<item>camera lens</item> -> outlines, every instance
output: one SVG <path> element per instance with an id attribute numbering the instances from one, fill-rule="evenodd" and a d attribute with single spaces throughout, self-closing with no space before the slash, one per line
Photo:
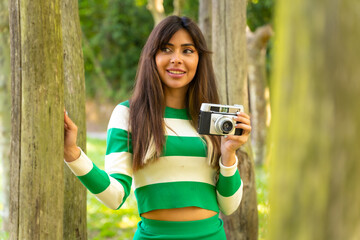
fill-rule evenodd
<path id="1" fill-rule="evenodd" d="M 215 128 L 216 132 L 222 135 L 225 134 L 229 134 L 232 130 L 233 132 L 234 127 L 234 123 L 233 122 L 229 117 L 225 116 L 220 116 L 222 117 L 217 118 L 214 125 L 215 125 Z"/>
<path id="2" fill-rule="evenodd" d="M 228 121 L 223 122 L 221 128 L 224 133 L 228 133 L 231 132 L 232 128 L 233 130 L 233 123 L 231 121 L 227 120 Z"/>

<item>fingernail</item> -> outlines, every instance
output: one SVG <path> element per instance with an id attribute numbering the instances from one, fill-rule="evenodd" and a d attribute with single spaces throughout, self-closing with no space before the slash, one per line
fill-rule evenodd
<path id="1" fill-rule="evenodd" d="M 66 110 L 66 115 L 68 115 L 68 112 Z"/>
<path id="2" fill-rule="evenodd" d="M 225 135 L 224 138 L 227 138 L 229 136 Z"/>

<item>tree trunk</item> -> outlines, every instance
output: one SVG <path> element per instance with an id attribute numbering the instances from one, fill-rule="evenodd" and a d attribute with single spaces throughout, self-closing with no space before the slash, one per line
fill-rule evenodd
<path id="1" fill-rule="evenodd" d="M 153 17 L 155 25 L 154 23 L 154 27 L 155 26 L 166 17 L 166 15 L 163 4 L 163 0 L 148 0 L 147 8 L 151 13 Z M 181 16 L 182 14 L 183 7 L 185 2 L 185 0 L 173 0 L 174 11 L 173 11 L 172 15 Z"/>
<path id="2" fill-rule="evenodd" d="M 251 143 L 253 148 L 254 156 L 254 161 L 257 166 L 261 165 L 265 162 L 266 152 L 267 122 L 268 118 L 267 109 L 269 106 L 269 100 L 267 84 L 266 67 L 266 49 L 268 41 L 272 35 L 272 29 L 268 24 L 267 26 L 259 27 L 253 34 L 248 27 L 246 32 L 247 40 L 248 64 L 249 95 L 250 103 L 250 110 L 252 117 L 252 122 Z"/>
<path id="3" fill-rule="evenodd" d="M 270 202 L 271 207 L 270 238 L 278 240 L 285 239 L 324 239 L 331 240 L 345 239 L 354 240 L 360 237 L 360 150 L 359 146 L 360 114 L 358 104 L 360 100 L 360 70 L 359 65 L 360 59 L 359 50 L 360 28 L 359 1 L 346 0 L 340 1 L 322 1 L 298 0 L 294 1 L 280 0 L 277 5 L 276 31 L 277 39 L 275 47 L 274 88 L 272 96 L 273 106 L 273 119 L 271 129 L 271 141 L 273 146 L 271 154 L 271 176 L 272 180 Z"/>
<path id="4" fill-rule="evenodd" d="M 173 4 L 174 8 L 173 15 L 180 16 L 182 15 L 182 11 L 185 1 L 186 0 L 173 0 Z"/>
<path id="5" fill-rule="evenodd" d="M 154 21 L 154 26 L 155 26 L 162 20 L 166 17 L 163 5 L 163 0 L 148 0 L 147 8 L 151 13 L 153 17 Z"/>
<path id="6" fill-rule="evenodd" d="M 37 0 L 27 1 L 10 1 L 11 61 L 12 65 L 12 84 L 13 107 L 12 116 L 13 120 L 11 168 L 11 239 L 63 239 L 63 203 L 64 199 L 63 166 L 63 82 L 63 59 L 61 26 L 60 1 L 41 1 Z"/>
<path id="7" fill-rule="evenodd" d="M 8 1 L 1 1 L 0 4 L 0 71 L 0 177 L 0 204 L 2 205 L 2 209 L 0 209 L 0 217 L 3 223 L 0 229 L 8 232 L 9 218 L 9 188 L 10 146 L 11 124 L 11 107 L 10 84 L 11 86 L 10 77 L 10 51 L 9 26 Z"/>
<path id="8" fill-rule="evenodd" d="M 11 1 L 10 10 L 12 83 L 12 99 L 13 103 L 12 118 L 13 123 L 11 149 L 11 223 L 10 227 L 11 239 L 86 239 L 86 196 L 85 189 L 67 172 L 64 180 L 63 145 L 64 73 L 65 75 L 65 93 L 68 110 L 79 127 L 79 144 L 85 151 L 84 75 L 81 48 L 81 35 L 78 16 L 77 3 L 66 1 L 45 1 L 30 2 Z M 61 22 L 61 7 L 64 15 Z M 66 185 L 66 191 L 64 195 L 64 181 Z"/>
<path id="9" fill-rule="evenodd" d="M 212 14 L 213 28 L 212 39 L 214 67 L 219 89 L 222 104 L 240 104 L 244 105 L 245 111 L 249 111 L 247 76 L 246 45 L 245 29 L 246 25 L 246 0 L 226 0 L 228 1 L 213 0 L 212 4 L 213 10 Z M 239 163 L 239 171 L 243 181 L 244 187 L 243 199 L 239 208 L 235 213 L 230 216 L 222 216 L 225 224 L 225 229 L 228 240 L 257 239 L 258 225 L 257 204 L 255 184 L 254 167 L 252 156 L 251 144 L 248 143 L 238 151 Z"/>
<path id="10" fill-rule="evenodd" d="M 64 93 L 65 107 L 72 119 L 78 126 L 78 144 L 86 153 L 86 132 L 85 99 L 85 81 L 83 55 L 81 42 L 82 34 L 78 12 L 78 1 L 69 0 L 65 0 L 61 2 L 62 16 L 62 25 L 64 68 Z M 64 167 L 65 183 L 64 202 L 63 239 L 87 239 L 86 202 L 86 189 L 74 175 L 69 168 Z"/>
<path id="11" fill-rule="evenodd" d="M 199 26 L 205 38 L 208 47 L 211 51 L 212 47 L 212 1 L 208 0 L 200 0 L 199 3 Z"/>

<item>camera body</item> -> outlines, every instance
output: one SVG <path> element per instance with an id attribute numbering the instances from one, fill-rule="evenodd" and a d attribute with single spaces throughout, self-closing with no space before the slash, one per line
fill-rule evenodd
<path id="1" fill-rule="evenodd" d="M 219 104 L 203 103 L 201 106 L 199 117 L 198 132 L 199 134 L 208 135 L 221 135 L 219 136 L 228 135 L 242 135 L 242 129 L 235 128 L 235 125 L 240 122 L 236 122 L 232 117 L 237 116 L 236 112 L 243 112 L 245 108 L 241 105 L 223 105 Z"/>

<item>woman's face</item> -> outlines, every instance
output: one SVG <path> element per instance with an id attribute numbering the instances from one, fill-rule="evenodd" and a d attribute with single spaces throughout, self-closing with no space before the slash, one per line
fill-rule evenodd
<path id="1" fill-rule="evenodd" d="M 170 90 L 184 90 L 184 94 L 188 87 L 188 85 L 194 77 L 196 72 L 199 59 L 199 56 L 192 39 L 189 33 L 185 29 L 181 29 L 176 32 L 165 46 L 157 52 L 155 58 L 157 69 L 164 87 L 165 93 Z"/>

